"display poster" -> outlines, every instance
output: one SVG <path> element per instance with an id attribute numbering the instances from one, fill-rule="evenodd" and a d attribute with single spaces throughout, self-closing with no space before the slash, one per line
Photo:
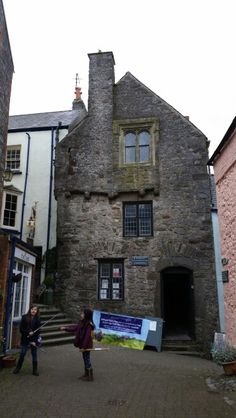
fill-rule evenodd
<path id="1" fill-rule="evenodd" d="M 95 338 L 102 343 L 106 344 L 110 344 L 142 350 L 144 348 L 150 326 L 150 320 L 141 318 L 128 316 L 117 314 L 110 313 L 93 310 L 93 320 L 96 327 L 95 332 Z"/>

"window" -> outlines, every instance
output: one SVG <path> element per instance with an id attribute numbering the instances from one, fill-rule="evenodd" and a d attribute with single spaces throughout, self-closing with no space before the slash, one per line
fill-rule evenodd
<path id="1" fill-rule="evenodd" d="M 124 203 L 123 208 L 123 222 L 124 236 L 134 237 L 141 236 L 145 237 L 146 236 L 152 236 L 153 232 L 153 223 L 152 206 L 152 202 L 134 202 L 130 203 Z"/>
<path id="2" fill-rule="evenodd" d="M 19 261 L 15 260 L 14 264 L 13 273 L 17 275 L 17 274 L 21 274 L 22 276 L 21 280 L 14 284 L 14 288 L 13 309 L 13 319 L 19 319 L 24 314 L 28 311 L 29 305 L 30 286 L 31 270 L 32 269 L 30 265 L 23 263 Z"/>
<path id="3" fill-rule="evenodd" d="M 20 156 L 21 150 L 20 146 L 9 146 L 8 148 L 7 146 L 6 164 L 6 168 L 13 170 L 19 170 L 20 168 Z"/>
<path id="4" fill-rule="evenodd" d="M 131 131 L 125 131 L 124 136 L 124 144 L 125 152 L 124 163 L 144 163 L 150 161 L 150 135 L 149 131 L 144 129 L 140 130 L 136 129 Z"/>
<path id="5" fill-rule="evenodd" d="M 98 299 L 103 300 L 123 300 L 124 296 L 124 275 L 123 271 L 124 271 L 123 261 L 117 260 L 99 260 L 99 274 L 98 295 Z"/>
<path id="6" fill-rule="evenodd" d="M 17 206 L 17 197 L 18 196 L 7 193 L 6 192 L 6 196 L 4 214 L 3 225 L 8 226 L 15 227 L 16 214 Z"/>

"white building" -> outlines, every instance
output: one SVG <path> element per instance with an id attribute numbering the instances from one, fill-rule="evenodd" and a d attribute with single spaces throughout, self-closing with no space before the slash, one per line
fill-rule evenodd
<path id="1" fill-rule="evenodd" d="M 73 120 L 77 125 L 86 111 L 84 105 L 79 96 L 73 102 L 73 110 L 12 116 L 9 119 L 7 146 L 6 167 L 11 169 L 13 173 L 13 177 L 11 182 L 5 182 L 4 186 L 3 201 L 1 217 L 1 228 L 10 233 L 14 234 L 23 241 L 32 245 L 38 254 L 44 255 L 47 250 L 56 246 L 56 201 L 54 197 L 54 157 L 55 145 L 59 141 L 67 134 L 69 126 Z M 38 274 L 38 284 L 43 281 L 45 274 L 45 264 L 41 265 L 41 279 Z M 73 129 L 73 122 L 70 129 Z"/>

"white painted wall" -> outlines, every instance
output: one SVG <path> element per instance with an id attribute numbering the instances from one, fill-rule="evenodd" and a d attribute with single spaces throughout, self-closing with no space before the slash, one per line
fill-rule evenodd
<path id="1" fill-rule="evenodd" d="M 27 222 L 31 215 L 32 207 L 37 201 L 36 208 L 36 220 L 35 227 L 34 246 L 43 246 L 43 255 L 46 250 L 47 240 L 48 221 L 49 199 L 50 166 L 51 150 L 51 141 L 52 133 L 50 129 L 46 131 L 39 131 L 29 132 L 30 138 L 30 149 L 29 156 L 28 175 L 25 199 L 25 204 L 22 235 L 21 239 L 25 242 L 29 234 L 29 229 Z M 20 170 L 23 174 L 14 174 L 11 183 L 5 183 L 5 186 L 12 185 L 23 192 L 18 196 L 18 200 L 16 222 L 16 228 L 6 227 L 10 230 L 12 229 L 20 231 L 21 225 L 22 206 L 24 189 L 26 174 L 28 139 L 26 132 L 8 133 L 7 145 L 21 145 L 21 157 Z M 54 178 L 52 188 L 51 213 L 51 219 L 49 249 L 56 245 L 56 212 L 57 208 L 56 201 L 54 197 Z M 67 129 L 61 129 L 59 133 L 59 140 L 63 139 L 67 133 Z M 5 206 L 3 201 L 1 221 L 1 227 L 6 228 L 3 224 L 3 211 Z M 54 132 L 54 147 L 55 145 L 55 130 Z M 53 179 L 54 177 L 54 166 L 53 168 Z M 44 278 L 42 273 L 41 281 Z"/>

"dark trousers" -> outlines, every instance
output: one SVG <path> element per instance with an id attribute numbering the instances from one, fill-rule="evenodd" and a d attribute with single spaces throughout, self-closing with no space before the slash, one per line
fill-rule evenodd
<path id="1" fill-rule="evenodd" d="M 84 365 L 86 369 L 90 369 L 92 367 L 90 357 L 90 351 L 84 351 L 86 352 L 82 352 L 84 363 Z"/>
<path id="2" fill-rule="evenodd" d="M 31 345 L 26 344 L 28 345 L 23 345 L 21 346 L 20 357 L 24 359 L 25 356 L 28 350 L 29 347 L 31 350 L 32 360 L 33 362 L 37 362 L 37 347 L 34 346 L 30 344 Z"/>

